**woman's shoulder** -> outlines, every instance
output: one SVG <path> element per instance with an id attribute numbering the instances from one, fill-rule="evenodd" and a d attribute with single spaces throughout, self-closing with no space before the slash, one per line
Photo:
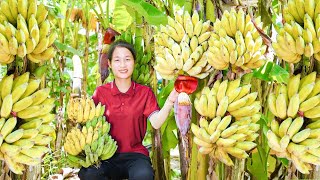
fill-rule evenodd
<path id="1" fill-rule="evenodd" d="M 152 91 L 151 87 L 137 83 L 135 81 L 135 88 L 138 90 L 147 91 L 145 92 Z"/>
<path id="2" fill-rule="evenodd" d="M 111 89 L 111 82 L 104 84 L 97 87 L 96 90 L 100 91 L 101 90 L 106 90 Z"/>

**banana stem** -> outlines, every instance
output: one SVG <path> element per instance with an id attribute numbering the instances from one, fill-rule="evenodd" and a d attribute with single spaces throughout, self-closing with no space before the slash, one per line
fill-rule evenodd
<path id="1" fill-rule="evenodd" d="M 85 27 L 86 31 L 85 38 L 85 49 L 83 63 L 83 77 L 82 90 L 84 94 L 85 95 L 86 95 L 87 85 L 88 66 L 89 54 L 89 29 L 90 31 L 89 25 L 89 21 L 90 17 L 88 7 L 89 7 L 87 3 L 86 4 L 85 13 L 86 23 L 87 21 L 87 26 Z"/>
<path id="2" fill-rule="evenodd" d="M 221 162 L 219 160 L 218 167 L 218 172 L 219 170 L 218 174 L 219 180 L 224 180 L 225 178 L 225 165 Z"/>
<path id="3" fill-rule="evenodd" d="M 184 10 L 188 12 L 190 14 L 192 12 L 193 4 L 193 0 L 186 0 L 184 6 Z"/>
<path id="4" fill-rule="evenodd" d="M 197 174 L 197 169 L 198 161 L 197 157 L 198 151 L 197 145 L 194 143 L 192 143 L 192 150 L 191 155 L 190 166 L 188 174 L 188 179 L 191 180 L 196 180 L 198 179 Z M 193 134 L 191 137 L 193 138 Z"/>

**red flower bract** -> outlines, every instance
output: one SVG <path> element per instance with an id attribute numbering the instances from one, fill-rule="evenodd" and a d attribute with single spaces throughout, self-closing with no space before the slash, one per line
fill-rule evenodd
<path id="1" fill-rule="evenodd" d="M 119 35 L 119 33 L 113 29 L 109 27 L 106 31 L 104 35 L 103 43 L 106 44 L 110 44 L 115 40 L 115 36 Z"/>
<path id="2" fill-rule="evenodd" d="M 192 94 L 197 88 L 198 84 L 198 82 L 197 78 L 191 76 L 187 76 L 182 75 L 178 76 L 174 84 L 174 86 L 177 92 L 182 93 L 180 92 L 184 92 L 188 94 Z"/>

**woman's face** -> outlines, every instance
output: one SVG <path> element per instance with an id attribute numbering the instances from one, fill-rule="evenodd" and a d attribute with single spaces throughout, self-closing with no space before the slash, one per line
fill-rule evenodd
<path id="1" fill-rule="evenodd" d="M 109 60 L 109 67 L 111 67 L 113 73 L 115 78 L 124 79 L 131 79 L 132 74 L 134 69 L 134 59 L 132 54 L 127 48 L 117 46 L 119 47 L 116 47 L 112 55 L 111 63 Z"/>

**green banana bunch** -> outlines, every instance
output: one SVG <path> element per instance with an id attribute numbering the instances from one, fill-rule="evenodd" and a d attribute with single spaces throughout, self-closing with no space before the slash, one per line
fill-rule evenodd
<path id="1" fill-rule="evenodd" d="M 251 84 L 247 85 L 240 86 L 240 79 L 235 79 L 237 80 L 231 81 L 225 80 L 221 82 L 220 80 L 216 81 L 211 89 L 207 87 L 203 88 L 199 96 L 195 98 L 194 103 L 195 108 L 197 112 L 201 115 L 205 117 L 213 118 L 217 116 L 224 117 L 226 113 L 231 115 L 237 119 L 253 116 L 259 112 L 261 107 L 260 101 L 256 101 L 257 96 L 257 92 L 250 93 Z"/>
<path id="2" fill-rule="evenodd" d="M 300 74 L 291 76 L 289 79 L 288 85 L 281 85 L 277 89 L 277 93 L 270 93 L 268 97 L 267 104 L 268 102 L 268 107 L 272 114 L 281 119 L 285 119 L 288 117 L 294 118 L 298 116 L 305 117 L 311 119 L 315 119 L 320 117 L 320 79 L 316 77 L 316 72 L 312 72 L 306 76 L 301 79 Z"/>
<path id="3" fill-rule="evenodd" d="M 196 77 L 200 79 L 205 79 L 213 69 L 212 67 L 208 62 L 208 41 L 211 35 L 210 28 L 210 21 L 203 22 L 203 20 L 199 20 L 199 15 L 197 11 L 194 11 L 192 17 L 187 11 L 183 14 L 175 13 L 174 19 L 168 16 L 168 24 L 165 26 L 161 25 L 158 33 L 154 36 L 155 48 L 155 56 L 156 64 L 154 68 L 161 76 L 163 79 L 173 80 L 176 74 L 186 73 L 190 76 Z"/>
<path id="4" fill-rule="evenodd" d="M 50 23 L 48 19 L 47 20 L 48 11 L 44 4 L 37 5 L 37 1 L 33 0 L 6 0 L 1 2 L 0 7 L 2 13 L 3 21 L 0 22 L 0 62 L 3 64 L 7 64 L 12 63 L 15 59 L 15 54 L 23 59 L 26 55 L 29 60 L 35 63 L 43 62 L 52 58 L 55 56 L 56 52 L 55 48 L 52 45 L 57 37 L 57 33 L 51 29 L 50 33 Z"/>
<path id="5" fill-rule="evenodd" d="M 284 13 L 284 20 L 285 18 L 284 28 L 282 28 L 277 36 L 277 41 L 272 43 L 273 48 L 279 58 L 291 63 L 297 63 L 301 60 L 302 56 L 311 57 L 313 54 L 316 60 L 320 61 L 320 40 L 319 36 L 320 18 L 320 5 L 314 0 L 289 0 L 287 4 L 283 9 Z"/>
<path id="6" fill-rule="evenodd" d="M 249 156 L 247 152 L 253 150 L 256 146 L 255 139 L 260 135 L 256 132 L 260 129 L 260 125 L 255 123 L 260 119 L 260 114 L 257 114 L 251 117 L 244 117 L 240 119 L 236 120 L 230 115 L 222 117 L 218 116 L 214 118 L 209 122 L 205 117 L 201 117 L 199 121 L 199 126 L 192 124 L 191 129 L 194 135 L 193 140 L 199 147 L 199 152 L 203 154 L 208 154 L 211 158 L 220 160 L 220 161 L 229 166 L 235 165 L 229 155 L 239 159 L 244 159 Z"/>
<path id="7" fill-rule="evenodd" d="M 100 103 L 96 106 L 92 98 L 91 98 L 83 96 L 81 98 L 77 97 L 78 98 L 70 98 L 67 108 L 68 119 L 74 122 L 79 123 L 85 123 L 88 121 L 92 120 L 93 118 L 103 116 L 103 115 L 105 111 L 105 106 Z"/>
<path id="8" fill-rule="evenodd" d="M 266 51 L 266 45 L 263 45 L 263 40 L 259 33 L 252 22 L 250 16 L 245 14 L 241 8 L 237 13 L 234 8 L 230 12 L 226 11 L 223 14 L 221 20 L 218 19 L 214 24 L 214 31 L 208 41 L 209 46 L 208 57 L 208 63 L 214 67 L 215 69 L 222 70 L 228 69 L 230 65 L 233 71 L 238 71 L 240 67 L 240 69 L 244 70 L 255 69 L 260 67 L 265 64 L 265 59 L 264 55 Z M 260 17 L 255 19 L 258 27 L 262 29 L 262 25 Z"/>
<path id="9" fill-rule="evenodd" d="M 99 164 L 101 160 L 105 160 L 109 158 L 114 154 L 117 149 L 117 144 L 108 133 L 110 129 L 110 123 L 106 122 L 105 117 L 100 116 L 100 117 L 94 119 L 87 122 L 83 125 L 81 130 L 77 128 L 73 128 L 67 135 L 65 139 L 64 148 L 68 154 L 67 158 L 69 163 L 72 167 L 78 167 L 82 166 L 84 167 L 88 167 L 95 164 Z"/>

